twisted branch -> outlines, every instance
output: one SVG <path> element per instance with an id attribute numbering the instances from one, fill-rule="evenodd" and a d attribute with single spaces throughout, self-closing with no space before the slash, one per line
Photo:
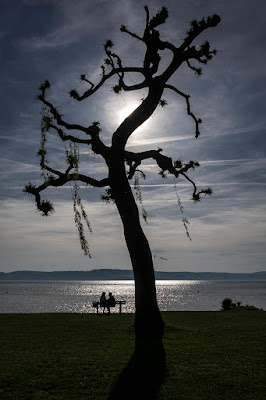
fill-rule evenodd
<path id="1" fill-rule="evenodd" d="M 198 162 L 192 161 L 185 163 L 179 160 L 173 162 L 172 158 L 161 154 L 162 148 L 157 150 L 151 150 L 143 152 L 136 153 L 125 151 L 125 158 L 129 166 L 128 180 L 132 178 L 143 160 L 151 158 L 155 160 L 161 171 L 166 172 L 173 175 L 177 178 L 181 175 L 188 181 L 192 184 L 193 188 L 192 199 L 195 201 L 200 201 L 202 195 L 211 195 L 213 189 L 209 188 L 198 190 L 196 185 L 194 181 L 185 173 L 191 169 L 193 170 L 201 165 Z M 164 176 L 164 174 L 161 175 Z"/>
<path id="2" fill-rule="evenodd" d="M 96 91 L 100 89 L 107 80 L 114 76 L 120 74 L 118 73 L 132 72 L 141 73 L 143 76 L 143 68 L 133 67 L 125 67 L 121 68 L 115 68 L 111 70 L 108 74 L 103 75 L 101 80 L 96 86 L 92 87 L 86 91 L 81 95 L 79 95 L 77 91 L 74 89 L 69 92 L 70 96 L 74 98 L 74 99 L 78 101 L 82 101 L 87 98 L 93 95 Z"/>
<path id="3" fill-rule="evenodd" d="M 65 173 L 63 173 L 47 166 L 43 167 L 50 172 L 58 176 L 58 178 L 51 177 L 38 187 L 30 183 L 24 187 L 24 192 L 35 196 L 35 200 L 38 210 L 43 214 L 41 215 L 47 216 L 54 211 L 53 204 L 47 200 L 41 200 L 40 193 L 49 187 L 59 187 L 63 186 L 67 183 L 73 181 L 79 181 L 91 186 L 96 187 L 105 187 L 109 185 L 109 178 L 105 178 L 101 180 L 97 180 L 94 178 L 81 174 L 74 173 L 70 174 L 70 170 L 73 169 L 73 165 L 69 166 Z"/>
<path id="4" fill-rule="evenodd" d="M 178 94 L 184 98 L 185 98 L 187 107 L 187 115 L 191 116 L 193 119 L 195 123 L 196 128 L 195 132 L 195 136 L 197 139 L 200 134 L 199 127 L 200 126 L 198 125 L 202 123 L 202 119 L 198 118 L 196 118 L 194 114 L 191 112 L 190 101 L 189 103 L 190 95 L 187 95 L 179 90 L 173 86 L 168 84 L 165 84 L 165 88 L 167 88 L 174 91 Z"/>

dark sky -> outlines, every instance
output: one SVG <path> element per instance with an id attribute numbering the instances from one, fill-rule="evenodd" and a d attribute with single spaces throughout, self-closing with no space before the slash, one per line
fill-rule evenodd
<path id="1" fill-rule="evenodd" d="M 162 181 L 155 164 L 149 161 L 143 169 L 148 178 L 142 184 L 143 203 L 149 214 L 148 224 L 143 226 L 150 242 L 157 270 L 168 270 L 253 272 L 265 269 L 266 250 L 265 233 L 265 214 L 266 181 L 265 177 L 266 121 L 266 75 L 265 26 L 266 4 L 264 0 L 202 0 L 166 1 L 162 4 L 157 1 L 146 1 L 152 15 L 163 5 L 168 7 L 170 16 L 161 30 L 161 37 L 179 46 L 189 26 L 189 21 L 217 13 L 223 20 L 217 28 L 207 30 L 195 43 L 200 44 L 207 39 L 218 52 L 216 57 L 204 68 L 202 77 L 198 78 L 185 65 L 178 70 L 171 83 L 191 97 L 191 107 L 196 116 L 203 119 L 200 138 L 195 140 L 193 121 L 186 114 L 185 100 L 165 90 L 164 97 L 168 103 L 166 108 L 157 109 L 151 119 L 134 133 L 128 144 L 128 149 L 139 151 L 161 147 L 164 154 L 176 159 L 200 161 L 201 167 L 191 175 L 200 187 L 212 186 L 215 195 L 195 205 L 191 199 L 191 189 L 187 182 L 169 177 Z M 139 104 L 146 92 L 114 94 L 111 89 L 115 82 L 109 82 L 92 98 L 81 103 L 69 99 L 69 89 L 87 90 L 78 77 L 83 73 L 97 84 L 100 78 L 100 66 L 104 57 L 103 43 L 110 38 L 115 44 L 114 50 L 121 56 L 125 65 L 141 65 L 144 47 L 119 30 L 121 23 L 141 35 L 145 22 L 144 2 L 135 0 L 78 0 L 0 0 L 0 26 L 1 98 L 0 139 L 1 146 L 0 167 L 1 272 L 22 269 L 50 270 L 61 269 L 131 268 L 119 218 L 113 205 L 106 205 L 99 200 L 103 190 L 88 188 L 80 190 L 93 230 L 89 238 L 93 259 L 84 256 L 81 250 L 74 222 L 70 186 L 47 192 L 47 197 L 53 201 L 56 211 L 51 217 L 44 218 L 36 211 L 33 200 L 21 192 L 28 180 L 36 184 L 41 182 L 37 153 L 40 141 L 40 106 L 35 99 L 40 85 L 47 77 L 52 85 L 49 97 L 68 121 L 88 125 L 97 120 L 101 121 L 102 137 L 109 145 L 111 136 L 121 121 Z M 81 167 L 97 178 L 105 177 L 106 171 L 99 158 L 84 147 L 81 151 Z M 48 144 L 50 165 L 59 168 L 64 164 L 65 147 L 51 132 Z M 177 200 L 176 190 L 182 202 L 192 241 L 187 238 Z M 133 82 L 139 78 L 132 75 L 127 78 Z"/>

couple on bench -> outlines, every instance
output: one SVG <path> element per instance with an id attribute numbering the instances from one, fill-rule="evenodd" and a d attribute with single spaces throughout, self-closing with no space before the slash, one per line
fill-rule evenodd
<path id="1" fill-rule="evenodd" d="M 105 294 L 107 293 L 103 292 L 100 298 L 100 307 L 104 308 L 103 309 L 103 314 L 105 310 L 105 308 L 107 308 L 109 315 L 110 313 L 110 307 L 115 307 L 116 303 L 115 299 L 111 292 L 109 292 L 109 297 L 107 300 Z"/>

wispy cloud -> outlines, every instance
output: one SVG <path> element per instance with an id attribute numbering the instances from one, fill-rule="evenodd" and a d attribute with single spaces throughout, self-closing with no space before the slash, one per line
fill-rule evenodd
<path id="1" fill-rule="evenodd" d="M 135 151 L 163 148 L 163 154 L 176 159 L 200 161 L 201 167 L 190 174 L 199 187 L 213 186 L 214 195 L 195 205 L 191 199 L 192 186 L 184 179 L 160 179 L 156 162 L 148 161 L 141 165 L 148 179 L 141 181 L 144 206 L 149 214 L 148 224 L 143 224 L 153 250 L 169 260 L 155 267 L 168 269 L 248 271 L 263 269 L 265 264 L 265 247 L 262 239 L 265 235 L 265 171 L 266 149 L 265 85 L 264 16 L 266 9 L 263 1 L 256 7 L 248 1 L 234 2 L 187 1 L 180 4 L 174 0 L 166 0 L 170 13 L 169 23 L 162 25 L 162 38 L 180 44 L 191 20 L 217 11 L 222 17 L 221 25 L 200 38 L 199 43 L 207 39 L 218 49 L 218 56 L 207 65 L 201 78 L 196 78 L 192 71 L 182 67 L 171 83 L 191 96 L 191 108 L 197 117 L 203 119 L 200 139 L 194 139 L 195 123 L 186 113 L 186 103 L 174 93 L 166 91 L 164 95 L 168 102 L 166 109 L 157 109 L 147 125 L 133 134 L 128 143 L 128 150 Z M 7 20 L 1 27 L 3 34 L 10 36 L 6 43 L 2 79 L 2 98 L 0 178 L 1 200 L 1 256 L 6 269 L 26 267 L 48 269 L 111 267 L 130 267 L 121 223 L 114 205 L 106 205 L 99 201 L 103 190 L 81 186 L 80 191 L 95 233 L 89 237 L 92 248 L 93 259 L 89 260 L 81 252 L 72 212 L 71 191 L 68 185 L 60 189 L 51 188 L 43 195 L 54 201 L 56 212 L 51 218 L 42 218 L 35 208 L 34 199 L 23 197 L 21 189 L 29 180 L 37 184 L 41 182 L 37 154 L 39 146 L 40 109 L 33 99 L 42 80 L 48 78 L 52 84 L 49 98 L 68 122 L 76 122 L 86 126 L 99 119 L 102 129 L 101 136 L 107 145 L 111 145 L 111 136 L 118 125 L 121 110 L 132 102 L 139 104 L 147 92 L 115 94 L 110 90 L 116 80 L 108 81 L 94 97 L 81 103 L 69 99 L 68 91 L 74 87 L 82 91 L 88 88 L 79 79 L 80 73 L 86 73 L 96 84 L 100 79 L 100 66 L 104 57 L 103 42 L 109 38 L 113 39 L 116 50 L 127 65 L 142 64 L 144 46 L 119 30 L 121 23 L 141 35 L 145 21 L 144 3 L 139 0 L 118 0 L 111 3 L 107 0 L 57 0 L 22 0 L 14 20 L 14 8 L 10 7 L 13 25 Z M 106 177 L 107 170 L 89 148 L 83 146 L 80 153 L 81 170 L 95 177 Z M 65 145 L 51 131 L 47 145 L 50 165 L 65 171 Z M 187 240 L 176 195 L 176 189 L 184 207 L 185 217 L 189 218 L 192 241 Z M 146 0 L 154 14 L 162 5 L 156 0 Z M 126 79 L 134 84 L 140 77 L 127 74 Z"/>
<path id="2" fill-rule="evenodd" d="M 72 0 L 58 0 L 57 2 L 52 4 L 54 8 L 54 12 L 58 14 L 57 26 L 51 26 L 51 31 L 44 35 L 31 37 L 24 40 L 24 45 L 32 49 L 37 50 L 53 48 L 66 47 L 74 43 L 76 43 L 85 35 L 95 35 L 102 32 L 102 27 L 108 28 L 112 24 L 117 27 L 118 32 L 121 24 L 121 14 L 129 15 L 125 11 L 134 5 L 127 1 L 114 3 L 110 9 L 109 2 L 105 0 L 90 1 L 90 2 L 82 0 L 74 3 Z M 29 5 L 32 5 L 31 1 Z"/>

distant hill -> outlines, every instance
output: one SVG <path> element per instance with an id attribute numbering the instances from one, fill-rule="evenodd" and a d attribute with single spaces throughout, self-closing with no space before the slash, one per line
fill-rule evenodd
<path id="1" fill-rule="evenodd" d="M 16 271 L 8 273 L 0 272 L 0 281 L 7 280 L 25 280 L 27 281 L 36 280 L 57 281 L 55 280 L 66 281 L 84 281 L 113 280 L 133 280 L 133 274 L 132 270 L 112 269 L 96 269 L 89 271 L 51 271 L 53 272 L 23 270 L 24 271 Z M 266 281 L 266 271 L 251 273 L 234 273 L 212 272 L 169 272 L 160 271 L 155 272 L 156 280 L 204 280 L 249 281 Z"/>

